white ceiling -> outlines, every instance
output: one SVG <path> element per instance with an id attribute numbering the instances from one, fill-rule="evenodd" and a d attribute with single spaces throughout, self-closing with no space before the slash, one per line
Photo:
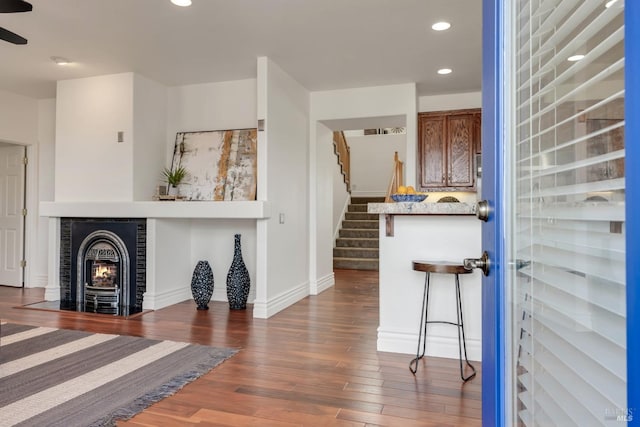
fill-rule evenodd
<path id="1" fill-rule="evenodd" d="M 481 0 L 194 0 L 191 7 L 183 8 L 172 5 L 168 0 L 31 0 L 33 13 L 0 14 L 0 26 L 17 33 L 30 40 L 26 46 L 18 46 L 0 41 L 0 89 L 36 98 L 55 97 L 55 80 L 133 71 L 169 86 L 242 79 L 256 77 L 256 57 L 268 56 L 305 87 L 311 91 L 415 82 L 421 95 L 479 91 L 481 86 Z M 453 24 L 450 30 L 437 33 L 429 27 L 438 20 L 448 20 Z M 73 65 L 61 67 L 53 63 L 50 56 L 62 56 L 74 61 Z M 441 76 L 435 72 L 442 67 L 453 68 L 453 74 Z"/>

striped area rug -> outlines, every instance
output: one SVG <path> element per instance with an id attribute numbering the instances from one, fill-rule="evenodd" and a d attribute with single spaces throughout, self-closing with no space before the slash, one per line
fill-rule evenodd
<path id="1" fill-rule="evenodd" d="M 78 331 L 3 323 L 0 327 L 0 426 L 114 426 L 117 420 L 127 419 L 154 403 L 172 394 L 236 353 L 236 350 L 126 336 L 87 333 Z"/>

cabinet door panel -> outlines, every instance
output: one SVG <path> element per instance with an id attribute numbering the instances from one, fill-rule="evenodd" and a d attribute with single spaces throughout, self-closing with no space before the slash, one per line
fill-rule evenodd
<path id="1" fill-rule="evenodd" d="M 419 122 L 420 126 L 419 131 L 419 137 L 421 142 L 419 155 L 421 168 L 420 173 L 421 182 L 419 187 L 428 188 L 445 186 L 446 173 L 445 169 L 446 159 L 446 153 L 445 116 L 434 116 L 436 117 L 422 118 Z"/>
<path id="2" fill-rule="evenodd" d="M 453 115 L 449 117 L 448 128 L 449 145 L 448 148 L 449 167 L 448 176 L 448 186 L 453 187 L 469 187 L 473 186 L 473 152 L 475 151 L 474 130 L 474 119 L 473 115 Z"/>

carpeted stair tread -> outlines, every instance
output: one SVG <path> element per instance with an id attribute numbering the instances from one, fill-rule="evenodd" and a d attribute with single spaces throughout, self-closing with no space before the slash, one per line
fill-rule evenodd
<path id="1" fill-rule="evenodd" d="M 352 197 L 346 213 L 333 251 L 334 259 L 334 268 L 364 270 L 379 270 L 379 215 L 367 213 L 368 203 L 379 203 L 384 202 L 384 197 Z"/>
<path id="2" fill-rule="evenodd" d="M 363 247 L 372 248 L 379 248 L 379 240 L 376 234 L 376 238 L 358 237 L 340 237 L 336 239 L 336 247 L 342 247 L 365 248 Z"/>
<path id="3" fill-rule="evenodd" d="M 378 238 L 378 229 L 358 229 L 342 228 L 339 232 L 339 237 L 356 238 Z"/>
<path id="4" fill-rule="evenodd" d="M 379 214 L 371 214 L 364 212 L 349 212 L 345 213 L 345 220 L 359 220 L 374 221 L 377 223 L 379 220 Z"/>
<path id="5" fill-rule="evenodd" d="M 379 225 L 379 221 L 361 220 L 343 220 L 342 224 L 343 228 L 356 229 L 378 229 Z"/>
<path id="6" fill-rule="evenodd" d="M 366 213 L 368 210 L 368 205 L 366 204 L 350 204 L 347 209 L 347 212 L 357 212 Z"/>
<path id="7" fill-rule="evenodd" d="M 369 196 L 365 197 L 363 196 L 361 197 L 352 197 L 351 200 L 351 204 L 358 204 L 377 203 L 383 203 L 386 197 L 382 196 Z"/>
<path id="8" fill-rule="evenodd" d="M 366 258 L 368 259 L 373 258 L 378 259 L 379 252 L 378 248 L 369 248 L 355 247 L 357 248 L 349 247 L 336 247 L 333 251 L 334 257 L 341 258 Z"/>
<path id="9" fill-rule="evenodd" d="M 333 263 L 334 268 L 341 269 L 369 270 L 379 270 L 379 263 L 378 259 L 347 258 L 334 258 Z"/>

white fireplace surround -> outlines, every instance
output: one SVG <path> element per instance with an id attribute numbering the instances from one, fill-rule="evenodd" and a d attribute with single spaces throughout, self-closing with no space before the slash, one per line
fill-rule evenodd
<path id="1" fill-rule="evenodd" d="M 171 201 L 143 201 L 139 202 L 40 202 L 40 214 L 49 218 L 49 281 L 45 289 L 45 299 L 51 301 L 60 300 L 60 218 L 66 217 L 87 218 L 147 218 L 147 239 L 146 292 L 143 298 L 143 310 L 155 310 L 190 299 L 191 295 L 189 280 L 193 267 L 193 261 L 189 251 L 193 221 L 254 220 L 256 228 L 258 222 L 269 218 L 269 204 L 263 201 L 205 202 Z M 217 272 L 218 281 L 222 278 L 221 272 Z"/>

